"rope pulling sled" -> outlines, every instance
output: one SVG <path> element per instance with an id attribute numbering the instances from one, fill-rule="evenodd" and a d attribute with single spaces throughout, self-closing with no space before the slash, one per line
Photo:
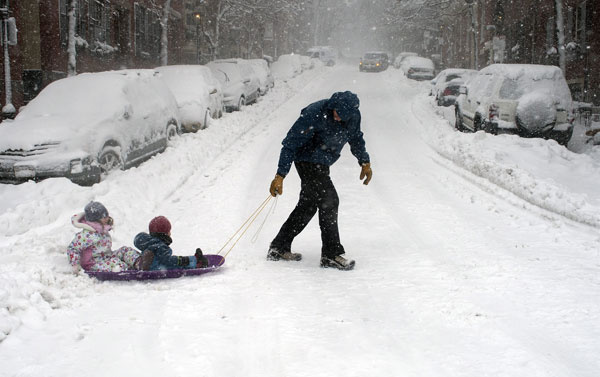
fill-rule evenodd
<path id="1" fill-rule="evenodd" d="M 225 263 L 225 259 L 248 230 L 273 197 L 270 194 L 261 204 L 246 220 L 238 229 L 227 241 L 216 254 L 208 254 L 204 255 L 208 261 L 208 266 L 203 268 L 187 269 L 157 270 L 146 271 L 130 270 L 118 272 L 96 271 L 85 271 L 88 275 L 94 277 L 99 280 L 115 280 L 119 281 L 136 280 L 150 280 L 170 278 L 178 278 L 184 276 L 195 276 L 204 274 L 215 271 Z M 268 216 L 269 211 L 251 241 L 254 242 L 266 221 Z M 226 252 L 222 256 L 221 253 L 228 247 L 226 246 L 230 245 Z M 276 200 L 272 206 L 273 210 Z"/>

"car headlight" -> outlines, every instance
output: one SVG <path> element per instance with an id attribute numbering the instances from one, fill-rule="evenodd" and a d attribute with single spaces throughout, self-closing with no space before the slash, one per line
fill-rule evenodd
<path id="1" fill-rule="evenodd" d="M 73 174 L 80 174 L 84 171 L 83 166 L 81 159 L 70 160 L 70 173 Z"/>

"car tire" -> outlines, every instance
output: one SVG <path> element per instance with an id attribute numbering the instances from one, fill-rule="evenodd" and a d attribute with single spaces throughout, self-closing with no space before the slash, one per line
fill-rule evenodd
<path id="1" fill-rule="evenodd" d="M 462 116 L 459 109 L 457 107 L 455 110 L 455 129 L 461 132 L 465 132 L 465 128 L 462 121 Z"/>
<path id="2" fill-rule="evenodd" d="M 246 104 L 246 102 L 245 97 L 241 96 L 238 101 L 238 103 L 235 110 L 237 111 L 241 111 L 241 110 Z"/>
<path id="3" fill-rule="evenodd" d="M 200 129 L 204 129 L 208 128 L 210 119 L 211 117 L 211 112 L 210 108 L 207 108 L 205 112 L 205 114 L 202 126 Z"/>
<path id="4" fill-rule="evenodd" d="M 117 148 L 112 146 L 105 146 L 99 155 L 98 160 L 98 164 L 100 168 L 102 177 L 113 171 L 118 170 L 122 170 L 124 166 L 123 161 L 120 155 L 117 151 Z"/>
<path id="5" fill-rule="evenodd" d="M 173 141 L 174 138 L 179 135 L 179 131 L 177 127 L 177 123 L 171 122 L 167 125 L 166 130 L 166 134 L 167 144 L 168 144 Z"/>
<path id="6" fill-rule="evenodd" d="M 481 118 L 480 116 L 476 116 L 473 121 L 473 132 L 475 133 L 483 129 L 482 126 Z"/>

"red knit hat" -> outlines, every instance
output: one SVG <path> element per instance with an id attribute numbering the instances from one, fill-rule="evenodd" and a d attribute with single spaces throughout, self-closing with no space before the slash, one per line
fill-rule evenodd
<path id="1" fill-rule="evenodd" d="M 171 225 L 169 221 L 166 217 L 162 216 L 157 216 L 150 221 L 149 226 L 149 232 L 152 233 L 160 233 L 169 234 L 169 233 L 171 229 Z"/>

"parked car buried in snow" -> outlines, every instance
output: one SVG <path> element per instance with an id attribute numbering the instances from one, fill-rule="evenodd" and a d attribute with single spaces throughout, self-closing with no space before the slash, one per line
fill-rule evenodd
<path id="1" fill-rule="evenodd" d="M 394 68 L 398 69 L 401 67 L 401 63 L 406 57 L 411 56 L 418 56 L 418 54 L 413 52 L 400 52 L 393 62 Z"/>
<path id="2" fill-rule="evenodd" d="M 434 95 L 438 106 L 449 106 L 454 105 L 455 101 L 459 94 L 460 87 L 471 77 L 475 75 L 479 71 L 468 69 L 449 68 L 442 71 L 433 79 L 431 79 L 432 87 L 430 95 Z"/>
<path id="3" fill-rule="evenodd" d="M 210 119 L 221 118 L 223 110 L 223 94 L 220 83 L 213 75 L 211 71 L 208 67 L 199 65 L 173 65 L 160 67 L 154 69 L 160 74 L 159 76 L 171 91 L 176 99 L 178 106 L 183 131 L 194 132 L 205 128 L 208 126 Z"/>
<path id="4" fill-rule="evenodd" d="M 50 84 L 19 113 L 14 121 L 4 123 L 0 130 L 0 181 L 12 183 L 56 177 L 66 177 L 79 184 L 92 184 L 100 181 L 103 175 L 115 169 L 131 167 L 156 154 L 165 150 L 169 140 L 177 135 L 180 127 L 176 103 L 173 95 L 153 70 L 127 70 L 95 73 L 86 73 L 56 81 Z"/>
<path id="5" fill-rule="evenodd" d="M 224 95 L 223 101 L 226 111 L 237 111 L 247 104 L 255 102 L 259 95 L 259 79 L 249 63 L 242 59 L 225 59 L 209 62 L 207 65 L 211 70 L 213 74 L 220 82 L 222 86 Z"/>
<path id="6" fill-rule="evenodd" d="M 434 78 L 434 64 L 432 60 L 427 58 L 416 56 L 407 56 L 401 61 L 400 68 L 404 73 L 407 78 L 417 80 L 430 80 Z"/>
<path id="7" fill-rule="evenodd" d="M 555 66 L 523 64 L 494 64 L 482 69 L 461 89 L 461 93 L 456 102 L 456 129 L 461 130 L 479 131 L 483 130 L 493 133 L 515 133 L 525 137 L 539 137 L 555 140 L 565 146 L 571 138 L 573 130 L 572 101 L 570 92 L 561 70 Z"/>
<path id="8" fill-rule="evenodd" d="M 265 95 L 269 89 L 274 87 L 274 79 L 270 69 L 268 63 L 265 59 L 251 59 L 247 61 L 251 64 L 251 65 L 257 76 L 259 80 L 259 95 Z"/>

